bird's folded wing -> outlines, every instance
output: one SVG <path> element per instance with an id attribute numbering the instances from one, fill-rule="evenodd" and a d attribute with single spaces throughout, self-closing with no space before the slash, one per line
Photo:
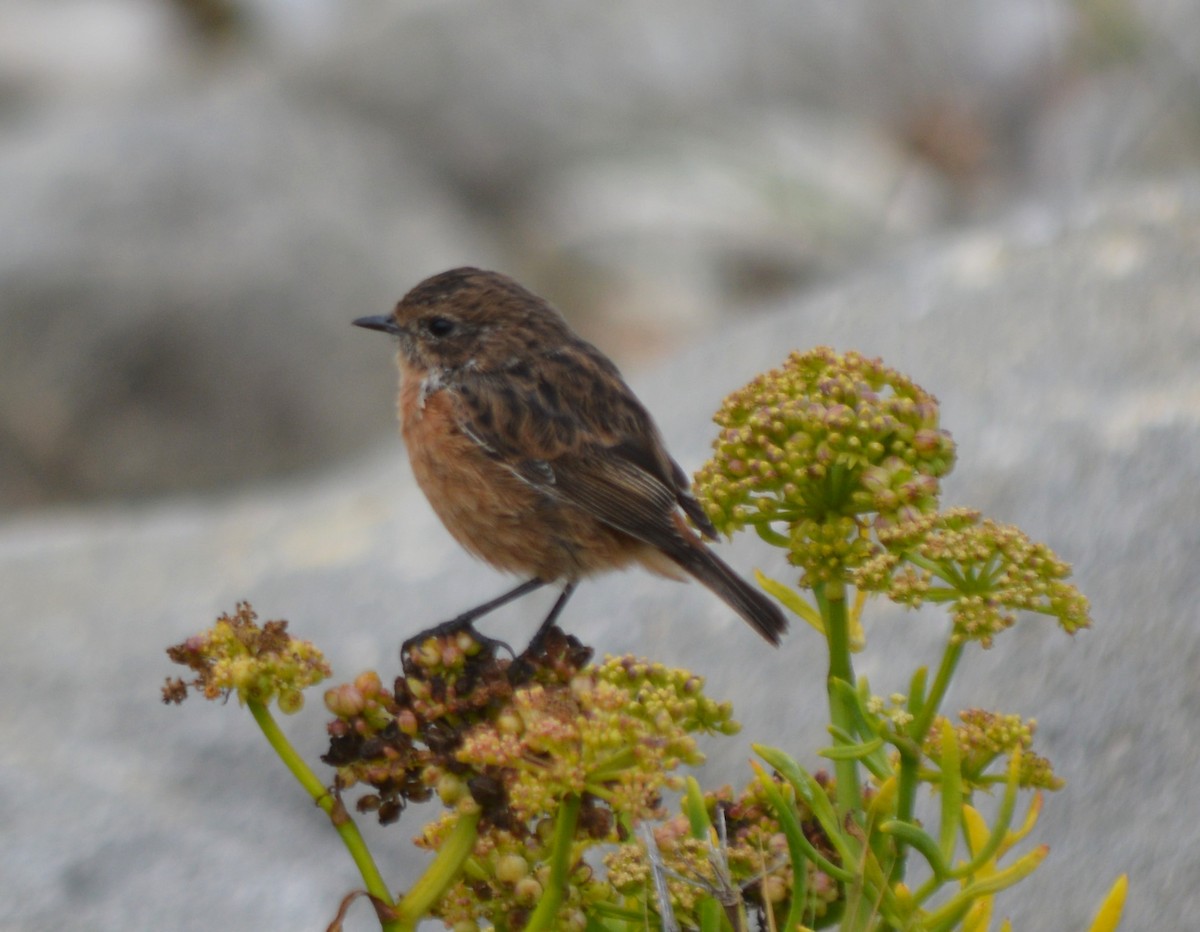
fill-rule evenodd
<path id="1" fill-rule="evenodd" d="M 460 383 L 455 392 L 457 426 L 492 457 L 531 485 L 582 508 L 609 525 L 655 545 L 679 544 L 680 538 L 673 515 L 678 504 L 707 535 L 712 528 L 696 501 L 688 493 L 686 476 L 664 450 L 650 416 L 623 383 L 602 385 L 611 394 L 598 405 L 595 385 L 575 372 L 562 372 L 553 392 L 543 390 L 538 380 L 505 379 L 493 381 L 482 376 Z"/>
<path id="2" fill-rule="evenodd" d="M 606 524 L 669 552 L 683 543 L 674 515 L 677 502 L 675 494 L 654 477 L 630 461 L 613 455 L 610 450 L 596 450 L 593 455 L 567 456 L 549 464 L 554 473 L 553 493 L 585 510 Z"/>

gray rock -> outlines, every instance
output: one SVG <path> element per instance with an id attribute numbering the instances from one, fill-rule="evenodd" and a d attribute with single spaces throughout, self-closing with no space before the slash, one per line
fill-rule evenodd
<path id="1" fill-rule="evenodd" d="M 349 363 L 364 337 L 342 326 L 346 317 L 384 307 L 423 274 L 467 261 L 505 265 L 562 305 L 593 334 L 614 327 L 616 356 L 648 355 L 714 323 L 724 311 L 843 273 L 908 239 L 1025 196 L 1078 201 L 1104 179 L 1196 164 L 1200 135 L 1190 114 L 1195 11 L 1187 3 L 1106 11 L 1041 0 L 967 4 L 791 3 L 587 4 L 577 0 L 346 5 L 326 0 L 236 0 L 219 4 L 245 26 L 239 42 L 198 41 L 169 6 L 134 0 L 12 0 L 0 13 L 0 217 L 7 232 L 0 253 L 0 508 L 208 487 L 237 479 L 275 477 L 326 462 L 389 430 L 387 409 L 347 403 L 382 392 L 387 375 Z M 1086 66 L 1067 52 L 1091 41 Z"/>
<path id="2" fill-rule="evenodd" d="M 354 8 L 326 48 L 294 59 L 294 81 L 394 129 L 504 228 L 511 266 L 541 285 L 550 298 L 628 332 L 630 346 L 662 346 L 664 335 L 697 330 L 720 311 L 773 288 L 782 292 L 856 265 L 880 248 L 999 200 L 1012 188 L 979 178 L 995 169 L 981 153 L 993 143 L 1011 153 L 1007 132 L 1027 111 L 1071 25 L 1058 5 L 1009 3 L 1000 17 L 987 4 L 891 6 L 868 2 L 799 5 L 763 0 L 742 3 L 610 4 L 530 0 L 504 6 L 469 1 Z M 953 133 L 936 119 L 949 109 L 967 114 Z M 949 179 L 944 160 L 958 159 L 964 178 Z"/>
<path id="3" fill-rule="evenodd" d="M 785 114 L 777 111 L 731 117 L 718 133 L 689 129 L 646 134 L 608 152 L 577 158 L 546 174 L 518 212 L 517 229 L 529 232 L 525 258 L 563 293 L 555 296 L 567 308 L 584 304 L 597 331 L 625 335 L 649 332 L 671 342 L 768 293 L 787 293 L 865 263 L 867 255 L 945 222 L 947 194 L 937 178 L 914 164 L 887 136 L 847 118 L 830 118 L 815 112 Z M 604 287 L 588 287 L 599 278 Z"/>
<path id="4" fill-rule="evenodd" d="M 0 174 L 9 193 L 0 206 L 4 229 L 21 232 L 1 242 L 0 368 L 5 388 L 0 395 L 0 507 L 194 488 L 297 471 L 345 454 L 387 431 L 387 406 L 357 402 L 387 391 L 386 368 L 356 366 L 364 336 L 348 324 L 356 316 L 384 311 L 415 279 L 469 259 L 485 264 L 491 255 L 448 193 L 390 136 L 332 108 L 298 102 L 266 77 L 242 73 L 233 78 L 146 94 L 107 107 L 57 108 L 0 136 Z"/>
<path id="5" fill-rule="evenodd" d="M 699 345 L 636 383 L 686 466 L 699 465 L 712 433 L 708 418 L 722 396 L 794 348 L 823 343 L 879 354 L 943 399 L 943 422 L 956 436 L 961 456 L 944 498 L 1021 526 L 1076 564 L 1076 581 L 1093 600 L 1096 628 L 1070 639 L 1042 618 L 1024 619 L 988 652 L 970 650 L 949 705 L 982 704 L 1039 718 L 1038 743 L 1070 785 L 1048 800 L 1036 837 L 1053 848 L 1047 863 L 996 908 L 1025 930 L 1082 929 L 1116 873 L 1129 871 L 1133 885 L 1125 928 L 1187 928 L 1200 905 L 1192 879 L 1200 872 L 1197 740 L 1196 526 L 1200 508 L 1194 465 L 1200 461 L 1200 264 L 1200 184 L 1124 193 L 1065 220 L 1031 219 L 922 247 L 907 257 Z M 5 594 L 0 661 L 0 819 L 6 839 L 0 862 L 0 926 L 23 931 L 65 927 L 203 929 L 322 928 L 356 878 L 332 831 L 273 757 L 237 704 L 162 707 L 156 689 L 172 670 L 161 651 L 244 598 L 325 648 L 340 680 L 368 667 L 391 671 L 400 638 L 502 588 L 502 580 L 468 560 L 437 525 L 392 444 L 371 457 L 317 479 L 278 483 L 255 494 L 33 516 L 0 526 L 0 588 Z M 816 767 L 812 751 L 823 744 L 821 650 L 799 622 L 780 651 L 769 650 L 703 590 L 633 575 L 585 584 L 565 617 L 569 628 L 605 652 L 634 651 L 706 675 L 711 695 L 732 698 L 746 729 L 738 738 L 712 741 L 706 781 L 745 781 L 750 739 L 781 745 Z M 906 685 L 896 675 L 935 660 L 945 621 L 937 614 L 907 615 L 881 606 L 858 664 L 880 694 Z M 365 826 L 386 875 L 402 888 L 416 869 L 408 843 L 423 812 L 386 831 Z M 727 550 L 732 563 L 787 578 L 787 568 L 759 542 L 742 538 Z M 288 727 L 309 760 L 321 752 L 321 708 L 317 695 Z M 519 640 L 546 607 L 550 593 L 509 610 L 489 628 Z M 361 350 L 360 368 L 389 368 L 379 348 Z M 369 930 L 373 923 L 360 903 L 347 928 Z"/>
<path id="6" fill-rule="evenodd" d="M 649 128 L 714 128 L 749 111 L 805 107 L 889 119 L 950 88 L 998 117 L 1030 84 L 1069 34 L 1071 21 L 1064 7 L 1023 0 L 1005 5 L 1003 13 L 987 4 L 892 6 L 861 0 L 833 5 L 757 0 L 733 6 L 715 1 L 669 4 L 554 2 L 527 0 L 502 7 L 471 0 L 452 4 L 405 4 L 356 10 L 346 36 L 331 44 L 324 62 L 304 61 L 304 74 L 347 100 L 392 113 L 461 177 L 505 197 L 540 172 L 582 152 L 601 150 Z"/>
<path id="7" fill-rule="evenodd" d="M 1079 75 L 1060 90 L 1039 115 L 1031 139 L 1030 186 L 1041 202 L 1068 205 L 1087 200 L 1092 190 L 1148 176 L 1161 177 L 1194 170 L 1200 158 L 1200 122 L 1191 106 L 1196 94 L 1196 76 L 1181 75 L 1175 80 L 1147 80 L 1147 66 L 1115 68 Z M 1184 28 L 1182 34 L 1200 34 L 1200 21 Z"/>
<path id="8" fill-rule="evenodd" d="M 0 13 L 0 122 L 18 119 L 28 111 L 69 99 L 99 102 L 175 77 L 185 68 L 187 47 L 167 5 L 142 3 L 138 0 L 63 0 L 50 5 L 31 0 L 6 0 Z"/>

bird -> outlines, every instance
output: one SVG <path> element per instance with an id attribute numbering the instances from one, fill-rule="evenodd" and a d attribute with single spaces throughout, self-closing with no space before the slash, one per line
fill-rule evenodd
<path id="1" fill-rule="evenodd" d="M 454 629 L 470 626 L 478 618 L 543 586 L 561 583 L 561 592 L 532 642 L 552 627 L 581 579 L 634 565 L 675 580 L 693 578 L 712 591 L 769 643 L 777 646 L 788 625 L 778 605 L 736 573 L 704 543 L 717 538 L 716 530 L 690 489 L 687 475 L 667 451 L 658 427 L 608 357 L 576 334 L 553 306 L 502 273 L 463 266 L 434 275 L 413 286 L 388 315 L 359 317 L 352 324 L 395 337 L 400 375 L 397 405 L 402 435 L 415 479 L 448 532 L 470 553 L 499 570 L 525 579 L 518 586 L 436 627 Z"/>

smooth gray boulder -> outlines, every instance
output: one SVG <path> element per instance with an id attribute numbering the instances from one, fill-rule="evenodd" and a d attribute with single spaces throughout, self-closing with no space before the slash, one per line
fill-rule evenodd
<path id="1" fill-rule="evenodd" d="M 144 497 L 148 494 L 229 486 L 231 482 L 308 470 L 364 448 L 385 429 L 388 413 L 358 402 L 387 389 L 386 373 L 357 366 L 362 338 L 347 325 L 351 318 L 388 309 L 411 281 L 469 258 L 482 264 L 495 255 L 488 240 L 476 236 L 460 204 L 392 134 L 320 102 L 300 100 L 271 76 L 239 72 L 205 82 L 146 88 L 137 96 L 50 109 L 0 134 L 0 175 L 5 187 L 0 223 L 13 234 L 0 243 L 0 511 L 50 502 Z"/>

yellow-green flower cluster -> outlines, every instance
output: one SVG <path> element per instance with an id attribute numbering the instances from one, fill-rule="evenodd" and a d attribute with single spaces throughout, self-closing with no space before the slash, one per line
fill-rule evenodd
<path id="1" fill-rule="evenodd" d="M 404 659 L 405 674 L 395 680 L 392 691 L 384 687 L 377 674 L 369 671 L 350 682 L 326 691 L 325 706 L 337 717 L 327 725 L 331 747 L 322 759 L 337 770 L 338 785 L 344 789 L 361 783 L 372 786 L 376 791 L 358 799 L 358 810 L 377 812 L 380 822 L 394 822 L 408 802 L 423 802 L 437 792 L 449 806 L 471 797 L 464 780 L 452 775 L 454 754 L 469 726 L 496 716 L 514 693 L 507 662 L 496 660 L 494 643 L 482 643 L 467 630 L 437 633 L 408 646 Z M 492 806 L 495 815 L 503 810 L 503 799 L 498 807 Z M 480 784 L 477 794 L 485 797 L 485 788 Z M 581 664 L 588 655 L 585 651 L 576 661 Z"/>
<path id="2" fill-rule="evenodd" d="M 886 698 L 872 695 L 866 702 L 866 711 L 882 720 L 886 720 L 895 733 L 903 733 L 911 723 L 914 717 L 908 708 L 908 697 L 902 694 L 896 693 L 890 695 Z"/>
<path id="3" fill-rule="evenodd" d="M 1047 545 L 1032 541 L 1017 527 L 982 519 L 977 511 L 956 509 L 943 513 L 926 515 L 879 532 L 879 541 L 885 549 L 856 569 L 852 581 L 862 590 L 882 592 L 895 602 L 915 608 L 926 601 L 949 603 L 956 641 L 976 640 L 989 647 L 995 634 L 1013 625 L 1017 610 L 1053 616 L 1068 634 L 1090 625 L 1088 601 L 1076 587 L 1064 581 L 1070 576 L 1070 565 L 1060 560 Z"/>
<path id="4" fill-rule="evenodd" d="M 1022 752 L 1017 784 L 1023 788 L 1060 789 L 1066 783 L 1055 775 L 1049 761 L 1031 750 L 1036 727 L 1036 720 L 1024 720 L 1018 715 L 1002 714 L 972 707 L 959 713 L 961 724 L 954 729 L 961 762 L 961 772 L 964 786 L 970 789 L 986 788 L 1005 779 L 1000 775 L 989 775 L 985 772 L 1000 756 L 1008 756 L 1018 746 Z M 942 731 L 946 719 L 938 716 L 926 739 L 923 750 L 931 759 L 940 760 L 942 752 Z"/>
<path id="5" fill-rule="evenodd" d="M 555 823 L 568 799 L 579 806 L 570 845 L 568 886 L 555 920 L 557 929 L 584 928 L 590 905 L 613 897 L 608 881 L 594 876 L 582 857 L 589 846 L 613 844 L 639 820 L 661 817 L 662 792 L 676 786 L 678 765 L 701 763 L 695 732 L 735 732 L 729 703 L 718 703 L 703 695 L 703 680 L 687 672 L 629 657 L 609 658 L 597 666 L 589 663 L 592 651 L 554 627 L 531 649 L 514 660 L 497 658 L 497 643 L 478 638 L 470 629 L 434 631 L 405 648 L 404 673 L 389 692 L 372 672 L 326 692 L 326 706 L 337 716 L 329 725 L 331 744 L 324 760 L 337 768 L 339 787 L 368 783 L 375 791 L 357 801 L 360 810 L 377 811 L 382 822 L 396 819 L 407 803 L 437 797 L 450 811 L 424 829 L 417 844 L 437 850 L 465 812 L 480 816 L 473 848 L 462 877 L 455 881 L 431 913 L 453 928 L 521 928 L 546 889 L 559 829 Z"/>
<path id="6" fill-rule="evenodd" d="M 716 703 L 702 694 L 703 681 L 687 672 L 627 657 L 606 659 L 602 665 L 580 671 L 567 683 L 554 688 L 537 682 L 517 689 L 503 714 L 473 727 L 464 737 L 455 759 L 474 771 L 497 775 L 504 785 L 512 815 L 522 823 L 554 810 L 565 795 L 589 793 L 605 800 L 613 810 L 637 821 L 657 815 L 661 790 L 675 787 L 677 779 L 671 773 L 681 764 L 702 763 L 692 731 L 729 732 L 736 730 L 729 705 Z"/>
<path id="7" fill-rule="evenodd" d="M 326 690 L 325 705 L 337 717 L 326 726 L 330 737 L 330 749 L 321 759 L 337 769 L 337 785 L 343 791 L 361 783 L 374 787 L 378 791 L 360 798 L 356 806 L 360 812 L 376 812 L 381 823 L 394 821 L 407 803 L 424 801 L 433 795 L 423 776 L 434 754 L 413 740 L 417 719 L 409 709 L 402 708 L 374 671 L 365 671 L 353 681 Z"/>
<path id="8" fill-rule="evenodd" d="M 618 893 L 659 913 L 662 905 L 657 902 L 655 887 L 651 874 L 653 861 L 666 871 L 665 879 L 672 913 L 677 922 L 688 928 L 698 927 L 698 907 L 702 899 L 718 888 L 719 880 L 708 843 L 691 835 L 688 820 L 681 815 L 655 826 L 653 833 L 655 851 L 649 852 L 640 842 L 630 841 L 605 855 L 604 862 L 609 881 Z"/>
<path id="9" fill-rule="evenodd" d="M 553 819 L 548 817 L 536 823 L 532 832 L 515 833 L 494 827 L 480 834 L 462 873 L 441 898 L 432 914 L 450 930 L 474 930 L 489 926 L 498 929 L 519 929 L 524 927 L 550 882 L 549 860 L 553 830 Z M 557 916 L 556 928 L 581 932 L 587 927 L 587 915 L 594 903 L 612 903 L 613 891 L 609 882 L 586 864 L 582 856 L 594 840 L 585 837 L 575 841 L 570 859 L 573 866 Z M 426 825 L 415 841 L 419 847 L 437 851 L 455 824 L 456 814 L 448 813 L 441 818 Z M 586 800 L 581 819 L 586 825 L 588 809 L 596 806 Z"/>
<path id="10" fill-rule="evenodd" d="M 641 842 L 628 841 L 604 858 L 610 884 L 618 893 L 659 912 L 651 871 L 656 863 L 663 871 L 673 916 L 681 928 L 699 927 L 698 907 L 703 898 L 713 896 L 726 901 L 741 901 L 757 909 L 773 911 L 777 925 L 788 912 L 793 885 L 793 868 L 783 831 L 776 820 L 762 784 L 754 780 L 736 798 L 729 787 L 704 795 L 710 822 L 716 825 L 719 809 L 725 825 L 725 842 L 719 853 L 715 848 L 719 841 L 694 837 L 688 817 L 681 815 L 654 827 L 654 849 L 649 851 Z M 809 862 L 804 862 L 807 878 L 805 913 L 813 926 L 839 897 L 839 885 Z M 796 814 L 810 840 L 833 861 L 837 861 L 818 824 L 804 804 L 796 802 L 788 784 L 777 780 L 778 789 L 796 805 Z"/>
<path id="11" fill-rule="evenodd" d="M 167 650 L 170 659 L 192 669 L 197 675 L 191 685 L 201 690 L 206 698 L 213 700 L 234 691 L 241 703 L 251 701 L 267 704 L 276 699 L 282 713 L 294 713 L 303 706 L 302 690 L 328 677 L 331 672 L 320 651 L 310 642 L 294 638 L 287 634 L 287 621 L 269 621 L 259 627 L 256 614 L 248 603 L 241 602 L 233 615 L 223 614 L 213 627 Z M 178 680 L 169 683 L 163 694 L 170 701 L 180 701 L 186 694 L 186 684 Z"/>
<path id="12" fill-rule="evenodd" d="M 676 728 L 691 732 L 735 734 L 739 726 L 731 719 L 732 709 L 728 702 L 716 702 L 703 694 L 704 679 L 687 671 L 627 656 L 607 658 L 595 671 L 596 680 L 609 684 L 627 695 L 630 706 L 627 713 L 659 728 L 668 721 L 673 722 Z"/>
<path id="13" fill-rule="evenodd" d="M 955 452 L 950 435 L 939 428 L 937 400 L 900 373 L 858 353 L 838 354 L 826 346 L 803 353 L 793 353 L 781 367 L 763 374 L 727 398 L 714 419 L 722 429 L 714 445 L 714 455 L 696 476 L 698 493 L 712 522 L 724 534 L 751 525 L 764 537 L 789 549 L 792 562 L 804 570 L 807 585 L 836 578 L 874 552 L 867 535 L 871 527 L 888 527 L 936 509 L 940 478 L 952 468 Z"/>
<path id="14" fill-rule="evenodd" d="M 380 791 L 370 804 L 397 809 L 406 800 L 436 794 L 451 811 L 424 828 L 416 843 L 438 850 L 466 807 L 481 813 L 477 837 L 465 869 L 431 912 L 451 928 L 522 928 L 548 886 L 559 816 L 567 799 L 578 801 L 567 885 L 554 927 L 584 930 L 591 905 L 613 900 L 609 881 L 592 873 L 583 856 L 590 846 L 617 844 L 620 835 L 639 820 L 661 816 L 661 793 L 677 783 L 673 771 L 681 764 L 702 761 L 693 736 L 698 731 L 729 732 L 736 729 L 729 706 L 706 698 L 699 677 L 630 657 L 608 658 L 599 665 L 586 664 L 591 652 L 553 628 L 535 652 L 511 661 L 496 659 L 494 643 L 466 644 L 471 632 L 442 633 L 415 645 L 392 695 L 366 680 L 327 693 L 327 705 L 340 716 L 333 724 L 341 780 L 362 779 Z"/>

